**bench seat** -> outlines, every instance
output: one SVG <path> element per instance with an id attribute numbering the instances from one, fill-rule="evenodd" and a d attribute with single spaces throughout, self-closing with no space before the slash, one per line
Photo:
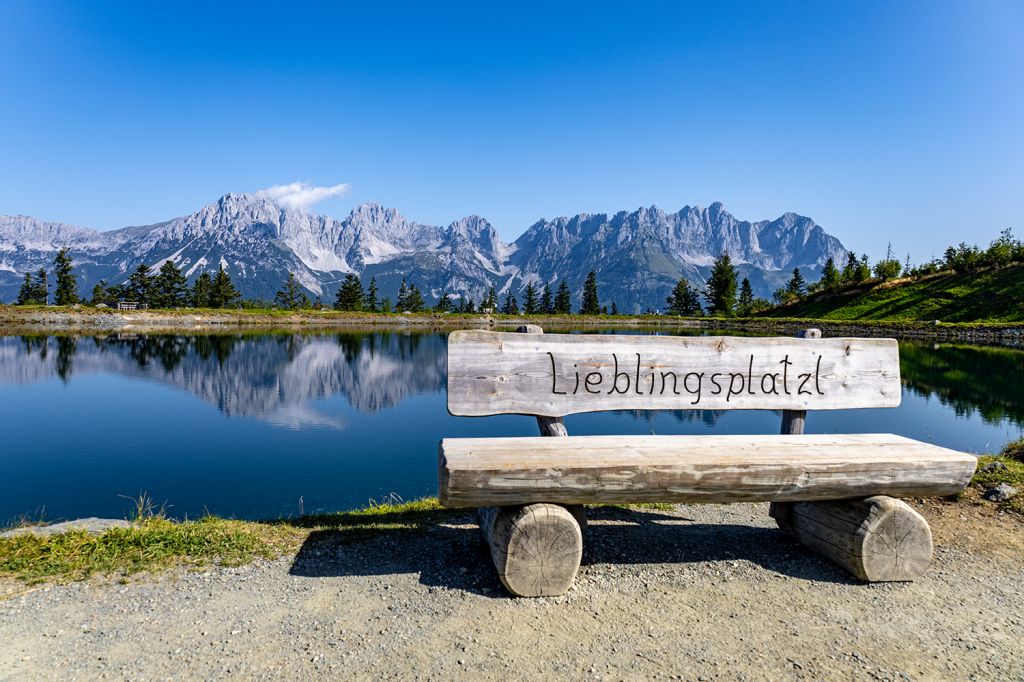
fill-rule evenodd
<path id="1" fill-rule="evenodd" d="M 567 505 L 597 503 L 807 501 L 863 498 L 878 495 L 897 497 L 954 495 L 966 486 L 977 467 L 975 456 L 891 434 L 839 435 L 570 436 L 566 437 L 447 438 L 441 441 L 439 452 L 439 500 L 448 507 L 483 507 L 543 502 Z"/>

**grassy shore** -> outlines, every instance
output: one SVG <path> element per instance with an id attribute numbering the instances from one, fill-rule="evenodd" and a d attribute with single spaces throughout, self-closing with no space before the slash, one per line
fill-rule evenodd
<path id="1" fill-rule="evenodd" d="M 128 528 L 112 528 L 100 534 L 73 531 L 51 536 L 26 534 L 0 539 L 0 577 L 13 578 L 28 584 L 81 580 L 95 574 L 111 575 L 123 578 L 139 572 L 155 572 L 177 566 L 240 565 L 260 558 L 269 559 L 293 552 L 315 531 L 333 531 L 344 541 L 357 541 L 382 532 L 422 532 L 441 523 L 473 523 L 472 511 L 443 509 L 434 497 L 409 502 L 397 501 L 372 504 L 357 510 L 264 521 L 242 521 L 211 517 L 181 522 L 167 519 L 160 512 L 139 514 Z M 1024 440 L 1009 444 L 1001 453 L 979 458 L 979 469 L 992 462 L 1003 462 L 1005 469 L 976 474 L 970 485 L 957 499 L 958 504 L 993 505 L 982 498 L 983 489 L 1004 482 L 1024 491 Z M 1017 514 L 1024 523 L 1024 494 L 998 505 L 999 510 Z M 633 509 L 671 509 L 669 504 L 627 505 Z"/>
<path id="2" fill-rule="evenodd" d="M 832 294 L 822 293 L 810 296 L 799 302 L 770 311 L 770 316 L 811 318 L 838 321 L 916 321 L 971 322 L 981 320 L 991 323 L 1011 323 L 1024 321 L 1024 264 L 1004 268 L 990 268 L 968 273 L 943 272 L 919 278 L 910 278 L 881 282 L 875 280 Z"/>
<path id="3" fill-rule="evenodd" d="M 344 541 L 357 541 L 382 532 L 421 532 L 443 522 L 468 523 L 474 520 L 471 510 L 444 509 L 434 497 L 419 500 L 375 503 L 357 510 L 262 521 L 231 520 L 210 516 L 196 520 L 174 521 L 157 512 L 134 517 L 129 527 L 109 529 L 97 535 L 78 530 L 47 536 L 28 533 L 0 539 L 0 577 L 13 578 L 29 584 L 81 580 L 95 574 L 125 577 L 141 572 L 156 572 L 179 566 L 198 568 L 211 565 L 233 566 L 295 552 L 312 532 L 333 530 Z M 634 509 L 670 509 L 668 504 L 627 505 Z"/>

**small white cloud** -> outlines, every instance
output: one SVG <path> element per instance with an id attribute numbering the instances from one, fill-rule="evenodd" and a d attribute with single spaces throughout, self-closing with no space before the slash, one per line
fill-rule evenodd
<path id="1" fill-rule="evenodd" d="M 306 209 L 319 202 L 332 197 L 341 196 L 347 193 L 350 187 L 347 183 L 330 186 L 315 186 L 305 182 L 295 182 L 290 184 L 274 186 L 260 191 L 256 195 L 268 198 L 283 208 Z"/>

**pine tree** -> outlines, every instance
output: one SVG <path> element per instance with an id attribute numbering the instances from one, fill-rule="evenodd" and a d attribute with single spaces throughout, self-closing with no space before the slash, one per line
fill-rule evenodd
<path id="1" fill-rule="evenodd" d="M 788 294 L 798 299 L 802 298 L 806 293 L 806 282 L 801 273 L 798 267 L 793 270 L 791 279 L 787 283 L 785 289 Z"/>
<path id="2" fill-rule="evenodd" d="M 287 277 L 280 290 L 275 293 L 274 303 L 278 307 L 283 309 L 294 310 L 308 306 L 308 298 L 305 292 L 293 273 L 289 272 Z"/>
<path id="3" fill-rule="evenodd" d="M 398 293 L 396 303 L 396 311 L 401 312 L 408 310 L 408 295 L 409 293 L 405 278 L 403 278 Z"/>
<path id="4" fill-rule="evenodd" d="M 543 289 L 540 305 L 541 311 L 543 314 L 550 315 L 554 313 L 554 307 L 553 296 L 551 290 L 550 285 L 546 283 Z"/>
<path id="5" fill-rule="evenodd" d="M 144 263 L 140 263 L 136 269 L 131 275 L 128 280 L 127 287 L 127 294 L 131 296 L 131 300 L 145 305 L 149 305 L 152 291 L 152 279 L 149 273 L 151 269 Z"/>
<path id="6" fill-rule="evenodd" d="M 699 292 L 684 278 L 680 278 L 677 282 L 671 293 L 666 299 L 667 307 L 667 313 L 671 315 L 688 316 L 695 316 L 703 314 L 703 310 L 699 300 Z"/>
<path id="7" fill-rule="evenodd" d="M 559 285 L 554 301 L 554 313 L 566 315 L 571 314 L 571 294 L 567 284 L 564 279 Z"/>
<path id="8" fill-rule="evenodd" d="M 517 301 L 510 288 L 500 313 L 507 315 L 519 315 L 519 310 Z"/>
<path id="9" fill-rule="evenodd" d="M 852 252 L 848 252 L 846 263 L 842 271 L 841 278 L 842 284 L 851 283 L 857 281 L 856 279 L 858 267 L 858 261 L 855 254 Z"/>
<path id="10" fill-rule="evenodd" d="M 375 280 L 375 277 L 371 277 L 371 281 L 367 290 L 363 304 L 365 310 L 372 312 L 379 312 L 378 291 Z"/>
<path id="11" fill-rule="evenodd" d="M 405 310 L 412 312 L 421 312 L 425 307 L 425 301 L 418 287 L 414 284 L 410 284 L 407 291 Z"/>
<path id="12" fill-rule="evenodd" d="M 752 315 L 754 308 L 754 304 L 755 300 L 749 279 L 745 277 L 741 282 L 740 287 L 737 308 L 738 315 L 744 317 L 748 317 Z"/>
<path id="13" fill-rule="evenodd" d="M 56 285 L 55 296 L 55 305 L 65 306 L 80 303 L 77 291 L 77 280 L 73 273 L 72 261 L 67 248 L 62 248 L 57 253 L 54 261 Z"/>
<path id="14" fill-rule="evenodd" d="M 476 307 L 472 298 L 466 296 L 463 300 L 461 307 L 460 312 L 467 314 L 474 314 L 476 311 Z"/>
<path id="15" fill-rule="evenodd" d="M 600 306 L 596 280 L 596 272 L 592 270 L 588 274 L 585 281 L 582 298 L 581 310 L 581 314 L 592 315 L 600 314 Z"/>
<path id="16" fill-rule="evenodd" d="M 854 281 L 859 282 L 863 282 L 870 278 L 871 270 L 869 263 L 869 259 L 867 254 L 863 254 L 860 260 L 857 264 L 854 276 Z"/>
<path id="17" fill-rule="evenodd" d="M 211 276 L 206 272 L 202 272 L 197 278 L 193 284 L 190 298 L 192 306 L 196 308 L 210 308 L 213 285 Z"/>
<path id="18" fill-rule="evenodd" d="M 42 305 L 47 305 L 49 295 L 48 282 L 48 275 L 45 268 L 40 268 L 36 273 L 33 282 L 33 290 L 32 299 L 35 304 Z"/>
<path id="19" fill-rule="evenodd" d="M 715 260 L 711 275 L 707 282 L 704 296 L 708 303 L 710 313 L 714 315 L 727 316 L 733 316 L 736 301 L 737 275 L 728 253 L 723 253 Z"/>
<path id="20" fill-rule="evenodd" d="M 30 305 L 36 303 L 34 296 L 36 291 L 31 274 L 25 272 L 24 280 L 19 291 L 15 304 L 18 305 Z"/>
<path id="21" fill-rule="evenodd" d="M 107 281 L 102 279 L 93 286 L 91 301 L 91 305 L 96 306 L 100 304 L 110 305 L 110 294 L 107 288 Z"/>
<path id="22" fill-rule="evenodd" d="M 241 296 L 233 284 L 228 273 L 221 267 L 213 278 L 210 299 L 210 307 L 215 308 L 221 308 L 236 307 L 240 302 Z"/>
<path id="23" fill-rule="evenodd" d="M 495 312 L 497 305 L 497 295 L 494 286 L 490 286 L 486 295 L 480 306 L 481 312 Z"/>
<path id="24" fill-rule="evenodd" d="M 441 296 L 437 301 L 434 307 L 434 312 L 443 313 L 450 312 L 452 308 L 452 302 L 448 292 L 443 292 Z"/>
<path id="25" fill-rule="evenodd" d="M 182 272 L 173 261 L 167 260 L 162 265 L 152 283 L 151 305 L 160 308 L 173 308 L 185 305 L 188 298 L 187 280 Z"/>
<path id="26" fill-rule="evenodd" d="M 613 315 L 619 315 L 619 312 L 616 304 L 613 300 L 611 307 L 610 314 Z"/>
<path id="27" fill-rule="evenodd" d="M 841 281 L 841 276 L 832 257 L 829 257 L 822 269 L 822 276 L 820 284 L 821 288 L 827 291 L 833 291 L 839 288 Z"/>
<path id="28" fill-rule="evenodd" d="M 528 315 L 533 315 L 541 312 L 540 305 L 536 289 L 531 282 L 527 284 L 524 296 L 524 313 Z"/>
<path id="29" fill-rule="evenodd" d="M 360 278 L 354 274 L 348 273 L 345 277 L 337 292 L 336 301 L 334 306 L 336 310 L 349 311 L 357 311 L 362 309 L 365 297 Z"/>

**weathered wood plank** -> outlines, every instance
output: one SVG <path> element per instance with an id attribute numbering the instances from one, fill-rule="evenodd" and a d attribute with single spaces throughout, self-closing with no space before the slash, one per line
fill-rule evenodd
<path id="1" fill-rule="evenodd" d="M 933 546 L 931 532 L 924 518 L 903 501 L 880 495 L 856 500 L 781 503 L 773 506 L 771 513 L 781 527 L 810 549 L 829 559 L 855 576 L 866 581 L 906 581 L 915 579 L 924 573 L 932 560 Z"/>
<path id="2" fill-rule="evenodd" d="M 542 503 L 519 506 L 486 507 L 479 509 L 480 526 L 501 581 L 512 594 L 525 597 L 554 596 L 564 594 L 571 585 L 579 568 L 582 556 L 582 536 L 580 527 L 574 515 L 563 506 Z"/>
<path id="3" fill-rule="evenodd" d="M 559 438 L 475 438 L 442 440 L 439 450 L 439 497 L 444 506 L 477 506 L 547 502 L 563 504 L 650 502 L 729 502 L 771 500 L 792 501 L 855 498 L 882 494 L 895 497 L 947 495 L 958 492 L 968 483 L 977 463 L 973 456 L 886 433 L 849 435 L 729 436 L 574 436 Z"/>
<path id="4" fill-rule="evenodd" d="M 890 339 L 833 338 L 829 339 L 533 334 L 464 330 L 450 333 L 448 351 L 448 408 L 453 415 L 476 416 L 511 413 L 558 417 L 575 413 L 608 410 L 687 409 L 769 409 L 800 410 L 898 406 L 901 396 L 897 341 Z"/>

